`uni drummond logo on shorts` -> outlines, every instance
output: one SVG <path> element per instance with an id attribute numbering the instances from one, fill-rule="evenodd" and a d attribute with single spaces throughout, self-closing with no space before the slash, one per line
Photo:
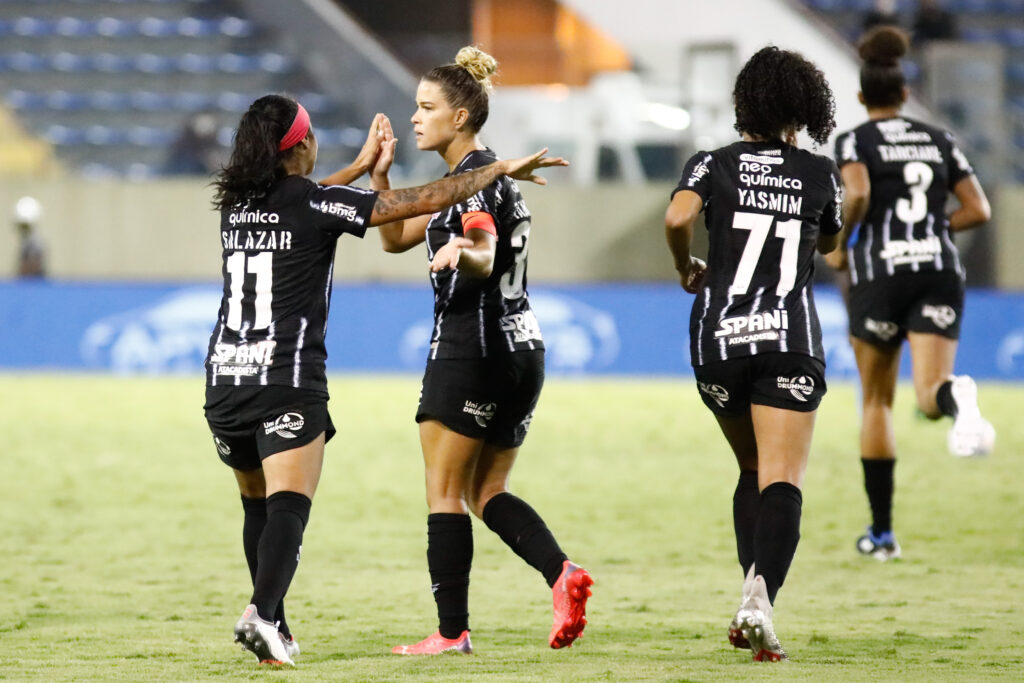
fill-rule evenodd
<path id="1" fill-rule="evenodd" d="M 296 412 L 289 412 L 281 415 L 274 420 L 270 421 L 265 421 L 263 424 L 266 436 L 275 433 L 279 436 L 284 438 L 291 439 L 296 438 L 295 432 L 299 431 L 303 428 L 305 420 L 301 414 Z"/>
<path id="2" fill-rule="evenodd" d="M 729 399 L 729 395 L 727 390 L 722 386 L 715 384 L 709 384 L 701 382 L 698 382 L 699 390 L 711 397 L 714 402 L 721 407 L 725 408 L 725 404 Z"/>
<path id="3" fill-rule="evenodd" d="M 493 418 L 496 408 L 496 403 L 484 403 L 482 404 L 467 400 L 463 408 L 463 412 L 474 416 L 475 420 L 480 427 L 488 427 L 488 421 Z"/>
<path id="4" fill-rule="evenodd" d="M 778 389 L 787 390 L 797 399 L 804 402 L 808 401 L 806 397 L 813 393 L 815 386 L 815 382 L 811 377 L 805 376 L 800 376 L 789 378 L 780 376 L 776 378 Z"/>

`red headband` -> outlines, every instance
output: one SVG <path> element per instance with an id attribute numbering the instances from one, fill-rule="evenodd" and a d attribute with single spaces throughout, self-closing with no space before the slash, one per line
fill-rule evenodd
<path id="1" fill-rule="evenodd" d="M 293 121 L 289 129 L 279 143 L 279 151 L 283 151 L 292 147 L 306 137 L 310 127 L 310 119 L 308 113 L 301 104 L 297 103 L 297 112 Z"/>

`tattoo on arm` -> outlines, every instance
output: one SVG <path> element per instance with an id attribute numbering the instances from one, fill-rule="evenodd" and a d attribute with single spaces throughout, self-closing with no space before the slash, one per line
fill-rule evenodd
<path id="1" fill-rule="evenodd" d="M 489 185 L 502 175 L 496 162 L 469 172 L 443 178 L 428 184 L 417 187 L 383 191 L 379 193 L 374 208 L 377 219 L 381 222 L 389 222 L 423 214 L 434 213 L 466 199 Z"/>

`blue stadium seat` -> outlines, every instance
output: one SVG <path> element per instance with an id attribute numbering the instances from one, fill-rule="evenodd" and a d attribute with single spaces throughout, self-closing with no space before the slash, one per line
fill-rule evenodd
<path id="1" fill-rule="evenodd" d="M 52 145 L 63 146 L 79 145 L 85 142 L 85 137 L 84 133 L 81 129 L 58 125 L 51 125 L 44 130 L 43 135 Z"/>
<path id="2" fill-rule="evenodd" d="M 207 93 L 184 91 L 186 92 L 178 92 L 173 95 L 171 108 L 178 111 L 191 112 L 198 112 L 205 111 L 212 108 L 214 99 L 212 95 Z"/>
<path id="3" fill-rule="evenodd" d="M 129 94 L 129 102 L 132 109 L 143 111 L 164 111 L 171 108 L 173 101 L 173 95 L 170 93 L 150 91 L 135 91 Z"/>
<path id="4" fill-rule="evenodd" d="M 5 96 L 5 104 L 10 108 L 19 111 L 32 111 L 44 109 L 47 107 L 44 95 L 40 93 L 22 90 L 9 90 Z"/>
<path id="5" fill-rule="evenodd" d="M 84 94 L 74 92 L 59 90 L 46 93 L 45 101 L 46 105 L 50 110 L 59 111 L 79 111 L 87 108 L 89 104 L 89 100 Z"/>
<path id="6" fill-rule="evenodd" d="M 208 74 L 213 73 L 216 69 L 215 59 L 209 55 L 202 55 L 194 53 L 187 53 L 179 56 L 177 66 L 182 71 L 197 74 Z"/>
<path id="7" fill-rule="evenodd" d="M 56 71 L 68 73 L 80 73 L 92 70 L 91 60 L 84 55 L 66 52 L 61 52 L 49 56 L 49 64 L 51 69 Z"/>
<path id="8" fill-rule="evenodd" d="M 129 56 L 110 53 L 95 53 L 92 57 L 92 66 L 95 71 L 106 73 L 123 73 L 131 70 L 132 66 L 132 61 Z"/>
<path id="9" fill-rule="evenodd" d="M 49 69 L 49 65 L 48 60 L 37 54 L 22 51 L 3 55 L 0 59 L 0 69 L 6 71 L 28 73 L 45 71 Z"/>
<path id="10" fill-rule="evenodd" d="M 105 17 L 100 19 L 96 22 L 95 27 L 97 34 L 108 37 L 125 37 L 133 35 L 135 31 L 135 26 L 133 22 L 113 17 Z"/>
<path id="11" fill-rule="evenodd" d="M 1001 42 L 1008 47 L 1013 48 L 1024 48 L 1024 27 L 1006 27 L 1001 34 Z"/>
<path id="12" fill-rule="evenodd" d="M 72 17 L 63 17 L 54 22 L 54 32 L 63 37 L 70 37 L 75 38 L 96 35 L 97 30 L 95 22 L 89 20 Z"/>
<path id="13" fill-rule="evenodd" d="M 165 74 L 177 70 L 176 60 L 169 56 L 152 53 L 144 53 L 136 55 L 133 59 L 133 68 L 144 73 L 157 74 Z"/>
<path id="14" fill-rule="evenodd" d="M 134 126 L 127 130 L 125 138 L 127 143 L 137 146 L 144 147 L 164 147 L 172 143 L 178 134 L 174 128 L 158 127 Z"/>
<path id="15" fill-rule="evenodd" d="M 954 13 L 971 14 L 980 14 L 992 12 L 995 8 L 996 0 L 948 0 L 943 4 L 947 10 Z"/>
<path id="16" fill-rule="evenodd" d="M 1024 85 L 1024 59 L 1020 60 L 1009 61 L 1006 70 L 1006 77 L 1009 82 L 1016 85 Z"/>
<path id="17" fill-rule="evenodd" d="M 94 91 L 90 96 L 89 101 L 92 108 L 102 111 L 121 111 L 129 108 L 131 104 L 129 93 L 110 91 Z"/>
<path id="18" fill-rule="evenodd" d="M 973 27 L 969 26 L 961 29 L 960 34 L 962 39 L 967 42 L 984 43 L 996 43 L 1000 42 L 1000 34 L 999 30 L 980 27 Z"/>

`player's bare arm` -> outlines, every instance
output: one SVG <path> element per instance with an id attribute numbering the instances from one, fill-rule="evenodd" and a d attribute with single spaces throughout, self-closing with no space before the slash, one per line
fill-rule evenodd
<path id="1" fill-rule="evenodd" d="M 697 193 L 687 190 L 682 190 L 676 193 L 666 212 L 665 221 L 666 239 L 675 262 L 675 267 L 680 276 L 681 286 L 690 293 L 696 293 L 700 288 L 706 268 L 706 262 L 691 255 L 690 250 L 694 225 L 704 202 Z"/>
<path id="2" fill-rule="evenodd" d="M 569 162 L 560 157 L 545 157 L 547 147 L 532 155 L 512 160 L 501 160 L 475 170 L 440 179 L 429 184 L 411 188 L 384 191 L 379 194 L 371 216 L 370 225 L 379 225 L 420 215 L 434 213 L 464 200 L 488 186 L 503 175 L 540 184 L 546 184 L 546 179 L 533 173 L 538 169 L 555 166 L 567 166 Z"/>

